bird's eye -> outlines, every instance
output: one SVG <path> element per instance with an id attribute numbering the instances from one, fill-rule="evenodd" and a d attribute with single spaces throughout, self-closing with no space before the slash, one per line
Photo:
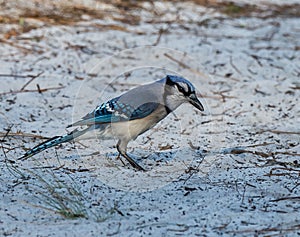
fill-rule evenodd
<path id="1" fill-rule="evenodd" d="M 185 92 L 184 88 L 178 85 L 177 87 L 180 92 L 183 93 Z"/>

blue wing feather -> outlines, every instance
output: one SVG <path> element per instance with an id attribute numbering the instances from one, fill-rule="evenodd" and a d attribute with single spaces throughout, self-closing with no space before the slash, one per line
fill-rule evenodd
<path id="1" fill-rule="evenodd" d="M 98 106 L 95 110 L 85 116 L 80 121 L 68 126 L 75 126 L 88 125 L 97 124 L 110 123 L 126 121 L 144 118 L 150 114 L 158 107 L 158 103 L 151 102 L 145 103 L 136 108 L 129 104 L 125 104 L 124 102 L 119 101 L 120 96 Z"/>

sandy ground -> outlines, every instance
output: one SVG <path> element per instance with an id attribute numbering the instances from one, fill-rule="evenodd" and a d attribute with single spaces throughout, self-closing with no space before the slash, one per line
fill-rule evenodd
<path id="1" fill-rule="evenodd" d="M 280 1 L 273 5 L 265 1 L 254 6 L 235 4 L 216 5 L 216 0 L 206 5 L 198 1 L 182 3 L 161 2 L 133 4 L 128 7 L 129 2 L 118 1 L 113 5 L 90 1 L 74 1 L 70 10 L 80 12 L 71 18 L 69 5 L 60 0 L 44 6 L 35 4 L 23 6 L 21 1 L 0 1 L 2 10 L 1 16 L 0 73 L 1 171 L 0 236 L 244 236 L 300 236 L 300 198 L 299 191 L 300 121 L 299 98 L 300 80 L 300 32 L 299 5 L 287 6 Z M 16 160 L 26 150 L 52 136 L 64 134 L 66 126 L 89 112 L 100 103 L 138 85 L 162 78 L 167 74 L 180 74 L 193 82 L 205 107 L 205 113 L 200 113 L 189 105 L 184 105 L 155 127 L 130 144 L 129 148 L 134 155 L 145 157 L 137 160 L 149 171 L 139 172 L 118 160 L 114 140 L 102 141 L 97 138 L 52 148 L 24 162 Z M 296 0 L 284 3 L 295 4 Z"/>

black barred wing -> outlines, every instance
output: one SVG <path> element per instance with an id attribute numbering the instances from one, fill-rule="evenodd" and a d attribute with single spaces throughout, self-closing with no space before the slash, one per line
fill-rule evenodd
<path id="1" fill-rule="evenodd" d="M 128 103 L 122 102 L 119 97 L 118 97 L 100 105 L 93 111 L 85 116 L 79 121 L 69 126 L 77 126 L 86 125 L 99 124 L 125 121 L 144 118 L 149 115 L 156 110 L 159 104 L 154 102 L 148 102 L 138 106 L 133 106 Z"/>

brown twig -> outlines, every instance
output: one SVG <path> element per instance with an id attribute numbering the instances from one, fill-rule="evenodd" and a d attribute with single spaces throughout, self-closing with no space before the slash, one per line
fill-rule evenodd
<path id="1" fill-rule="evenodd" d="M 25 93 L 30 92 L 38 92 L 40 93 L 45 92 L 51 90 L 57 90 L 65 88 L 65 86 L 62 86 L 58 87 L 53 87 L 41 89 L 42 88 L 38 89 L 22 90 L 11 91 L 7 92 L 0 93 L 0 96 L 11 94 Z"/>
<path id="2" fill-rule="evenodd" d="M 39 85 L 40 84 L 36 84 L 37 89 L 38 93 L 42 93 L 42 90 Z"/>
<path id="3" fill-rule="evenodd" d="M 274 155 L 274 153 L 266 153 L 257 151 L 253 151 L 242 149 L 236 148 L 238 149 L 233 148 L 235 149 L 232 149 L 227 153 L 232 154 L 239 154 L 248 153 L 260 156 L 266 158 Z"/>
<path id="4" fill-rule="evenodd" d="M 31 52 L 32 50 L 33 49 L 29 49 L 25 47 L 18 45 L 15 43 L 7 40 L 1 39 L 0 38 L 0 42 L 3 43 L 4 43 L 17 48 L 27 52 Z"/>
<path id="5" fill-rule="evenodd" d="M 11 160 L 8 159 L 6 152 L 4 148 L 3 143 L 5 140 L 5 139 L 9 134 L 11 130 L 11 128 L 14 126 L 10 125 L 12 126 L 9 126 L 6 133 L 4 134 L 3 139 L 0 140 L 2 152 L 3 152 L 4 156 L 5 163 L 8 164 L 8 162 L 11 163 L 15 163 L 15 161 Z"/>
<path id="6" fill-rule="evenodd" d="M 234 65 L 232 60 L 232 56 L 230 56 L 230 65 L 241 75 L 242 75 L 241 71 Z"/>
<path id="7" fill-rule="evenodd" d="M 0 132 L 0 137 L 3 137 L 2 141 L 4 138 L 5 140 L 5 137 L 29 137 L 34 138 L 45 139 L 49 139 L 49 137 L 46 137 L 34 134 L 26 133 L 19 133 L 21 132 L 14 133 L 12 132 L 8 133 Z"/>
<path id="8" fill-rule="evenodd" d="M 207 76 L 202 73 L 192 68 L 186 64 L 176 59 L 170 55 L 166 53 L 164 53 L 164 56 L 171 60 L 175 62 L 180 66 L 186 69 L 188 69 L 194 73 L 206 78 L 206 77 Z"/>
<path id="9" fill-rule="evenodd" d="M 263 143 L 258 144 L 243 146 L 246 147 L 255 147 L 262 146 L 266 146 L 274 144 L 274 142 L 270 143 L 265 142 Z"/>
<path id="10" fill-rule="evenodd" d="M 28 77 L 31 77 L 31 79 L 23 85 L 23 87 L 19 90 L 22 91 L 34 80 L 44 73 L 45 72 L 41 72 L 36 75 L 32 75 Z"/>
<path id="11" fill-rule="evenodd" d="M 286 175 L 291 176 L 291 174 L 295 174 L 298 175 L 300 174 L 300 170 L 298 169 L 293 168 L 289 167 L 290 168 L 286 167 L 286 166 L 289 163 L 282 162 L 278 162 L 279 165 L 285 166 L 285 167 L 275 167 L 270 170 L 269 173 L 264 175 L 265 176 L 269 176 L 267 177 L 274 176 L 284 176 Z M 281 170 L 285 171 L 289 171 L 288 172 L 282 173 L 272 173 L 275 171 L 283 171 Z M 293 172 L 295 173 L 292 173 Z"/>
<path id="12" fill-rule="evenodd" d="M 234 96 L 228 96 L 223 94 L 231 91 L 229 88 L 228 90 L 220 91 L 214 92 L 216 91 L 211 92 L 214 94 L 217 94 L 221 96 L 223 102 L 227 101 L 226 100 L 227 97 L 229 99 L 238 98 Z"/>
<path id="13" fill-rule="evenodd" d="M 191 149 L 195 150 L 199 150 L 201 148 L 199 146 L 195 146 L 191 141 L 188 141 L 188 145 L 192 148 Z"/>
<path id="14" fill-rule="evenodd" d="M 153 45 L 153 46 L 157 46 L 159 43 L 161 39 L 161 37 L 164 33 L 168 31 L 169 30 L 167 30 L 170 26 L 170 24 L 168 24 L 167 29 L 159 28 L 161 29 L 159 29 L 158 36 L 154 44 Z"/>
<path id="15" fill-rule="evenodd" d="M 164 53 L 164 57 L 165 55 L 166 57 L 180 65 L 182 67 L 187 69 L 191 69 L 190 66 L 189 66 L 182 62 L 176 59 L 170 55 L 166 53 Z"/>
<path id="16" fill-rule="evenodd" d="M 219 100 L 223 98 L 220 96 L 216 96 L 204 94 L 196 93 L 197 95 L 197 97 L 202 98 L 208 98 L 216 100 Z"/>
<path id="17" fill-rule="evenodd" d="M 32 75 L 24 75 L 10 74 L 0 74 L 0 77 L 8 77 L 21 78 L 25 78 L 32 77 Z"/>
<path id="18" fill-rule="evenodd" d="M 265 234 L 266 234 L 269 232 L 278 232 L 281 234 L 283 234 L 285 232 L 294 232 L 300 229 L 300 225 L 299 224 L 292 226 L 288 227 L 284 227 L 280 225 L 281 226 L 263 228 L 259 229 L 253 229 L 253 228 L 241 230 L 228 231 L 225 233 L 229 234 L 233 234 L 240 235 L 245 234 L 247 233 L 248 235 L 252 233 L 256 235 L 254 236 L 259 236 Z M 268 236 L 270 236 L 269 234 Z"/>
<path id="19" fill-rule="evenodd" d="M 267 132 L 278 134 L 292 134 L 299 135 L 300 133 L 300 132 L 294 131 L 296 132 L 292 131 L 288 131 L 276 130 L 266 129 L 268 130 L 261 130 L 256 132 L 259 134 Z"/>
<path id="20" fill-rule="evenodd" d="M 140 85 L 137 83 L 128 83 L 114 82 L 113 85 L 124 86 L 130 86 L 131 87 Z M 106 83 L 104 84 L 108 85 L 112 87 L 112 84 L 111 86 L 112 83 Z"/>
<path id="21" fill-rule="evenodd" d="M 162 34 L 164 33 L 164 29 L 160 28 L 158 34 L 158 36 L 154 44 L 153 45 L 153 46 L 157 46 L 159 44 Z"/>
<path id="22" fill-rule="evenodd" d="M 209 74 L 217 77 L 229 79 L 234 81 L 239 82 L 240 80 L 240 79 L 230 76 L 218 74 L 219 73 L 211 73 Z"/>
<path id="23" fill-rule="evenodd" d="M 201 160 L 196 167 L 188 166 L 186 166 L 186 168 L 185 173 L 190 175 L 185 179 L 184 180 L 184 184 L 195 174 L 199 172 L 200 172 L 200 166 L 203 162 L 205 158 L 205 154 L 202 158 L 202 155 L 201 156 L 202 159 Z M 192 143 L 191 143 L 191 141 L 189 145 L 192 147 L 190 148 L 195 147 Z"/>
<path id="24" fill-rule="evenodd" d="M 300 200 L 300 196 L 291 196 L 289 197 L 285 197 L 272 200 L 269 201 L 271 202 L 275 202 L 287 200 Z"/>
<path id="25" fill-rule="evenodd" d="M 7 137 L 11 130 L 12 126 L 10 126 L 4 134 L 3 139 L 0 140 L 0 142 L 4 142 L 6 137 Z"/>
<path id="26" fill-rule="evenodd" d="M 243 149 L 237 148 L 233 148 L 227 153 L 233 154 L 237 154 L 248 153 L 260 156 L 265 158 L 270 157 L 274 157 L 276 155 L 283 155 L 296 156 L 300 156 L 300 154 L 296 153 L 292 153 L 284 151 L 285 152 L 279 151 L 267 153 L 258 151 L 254 151 Z"/>

